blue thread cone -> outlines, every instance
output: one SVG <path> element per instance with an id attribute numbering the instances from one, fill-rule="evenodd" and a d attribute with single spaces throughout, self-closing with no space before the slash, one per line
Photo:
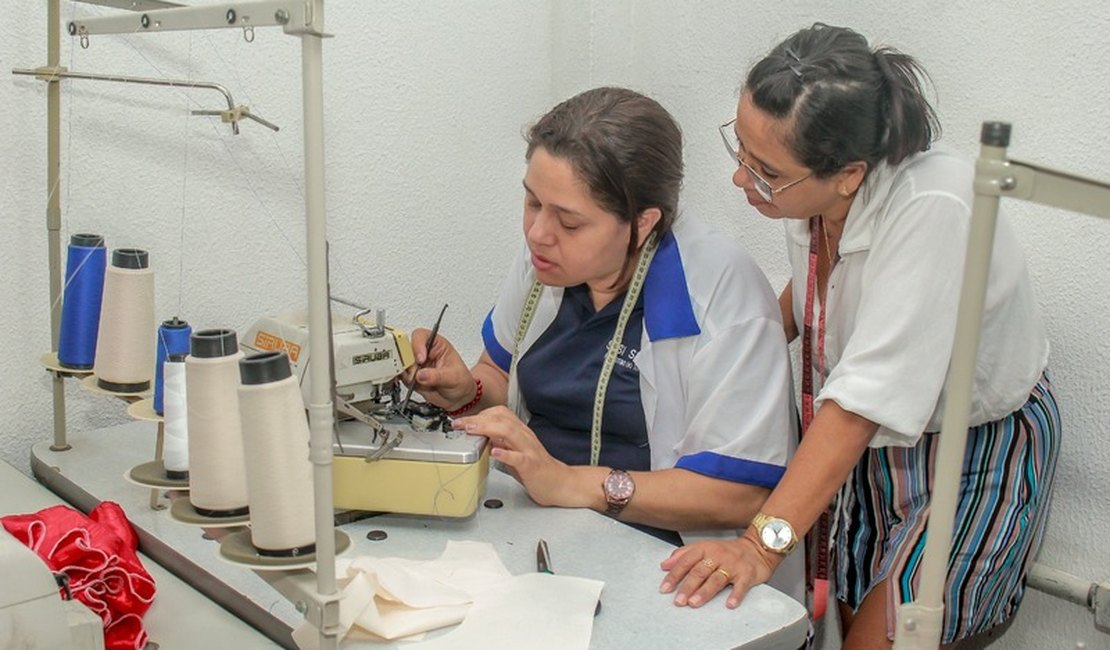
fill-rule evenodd
<path id="1" fill-rule="evenodd" d="M 94 363 L 107 259 L 103 236 L 92 234 L 74 234 L 68 247 L 65 283 L 58 346 L 58 358 L 60 366 L 80 370 L 91 370 Z"/>
<path id="2" fill-rule="evenodd" d="M 179 319 L 175 316 L 174 318 L 163 322 L 158 329 L 157 340 L 155 378 L 155 385 L 153 401 L 153 409 L 159 415 L 164 415 L 164 382 L 163 367 L 168 356 L 175 355 L 187 355 L 190 350 L 190 337 L 192 332 L 191 328 L 187 322 Z"/>

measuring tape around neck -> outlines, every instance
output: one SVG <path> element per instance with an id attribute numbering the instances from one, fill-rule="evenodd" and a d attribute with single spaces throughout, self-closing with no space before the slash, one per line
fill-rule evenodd
<path id="1" fill-rule="evenodd" d="M 597 384 L 593 408 L 593 418 L 591 430 L 591 446 L 590 465 L 598 466 L 601 447 L 601 427 L 605 396 L 619 349 L 629 319 L 641 292 L 649 266 L 658 247 L 657 233 L 652 232 L 642 247 L 637 265 L 624 299 L 614 333 L 609 343 Z M 544 286 L 537 280 L 533 284 L 524 304 L 515 337 L 509 376 L 516 376 L 520 346 L 531 324 Z"/>

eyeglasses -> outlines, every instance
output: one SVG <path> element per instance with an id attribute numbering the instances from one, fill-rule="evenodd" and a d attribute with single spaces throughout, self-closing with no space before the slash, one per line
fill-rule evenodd
<path id="1" fill-rule="evenodd" d="M 754 187 L 759 195 L 767 202 L 772 202 L 774 195 L 779 193 L 807 179 L 812 176 L 812 172 L 802 177 L 776 188 L 772 187 L 770 183 L 756 172 L 752 167 L 741 158 L 732 127 L 736 120 L 735 118 L 719 127 L 719 131 L 725 146 L 733 160 L 745 169 L 752 178 Z"/>

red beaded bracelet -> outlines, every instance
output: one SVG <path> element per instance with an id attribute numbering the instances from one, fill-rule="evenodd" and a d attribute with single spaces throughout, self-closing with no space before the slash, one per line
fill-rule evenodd
<path id="1" fill-rule="evenodd" d="M 457 417 L 467 412 L 479 403 L 483 394 L 483 386 L 481 380 L 477 378 L 474 379 L 476 386 L 476 393 L 473 399 L 461 407 L 455 410 L 447 411 L 447 415 L 450 417 Z"/>

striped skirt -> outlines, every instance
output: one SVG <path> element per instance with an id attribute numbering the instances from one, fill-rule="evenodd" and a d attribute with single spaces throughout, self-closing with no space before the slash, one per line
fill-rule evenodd
<path id="1" fill-rule="evenodd" d="M 1024 406 L 1005 418 L 969 428 L 946 584 L 942 644 L 979 634 L 1013 616 L 1024 594 L 1024 579 L 1042 542 L 1059 449 L 1061 421 L 1048 376 L 1043 374 Z M 918 587 L 939 435 L 927 432 L 914 448 L 884 447 L 867 451 L 839 495 L 835 509 L 832 556 L 837 598 L 855 611 L 875 586 L 889 578 L 887 597 L 887 636 L 893 640 L 896 607 L 914 599 Z"/>

